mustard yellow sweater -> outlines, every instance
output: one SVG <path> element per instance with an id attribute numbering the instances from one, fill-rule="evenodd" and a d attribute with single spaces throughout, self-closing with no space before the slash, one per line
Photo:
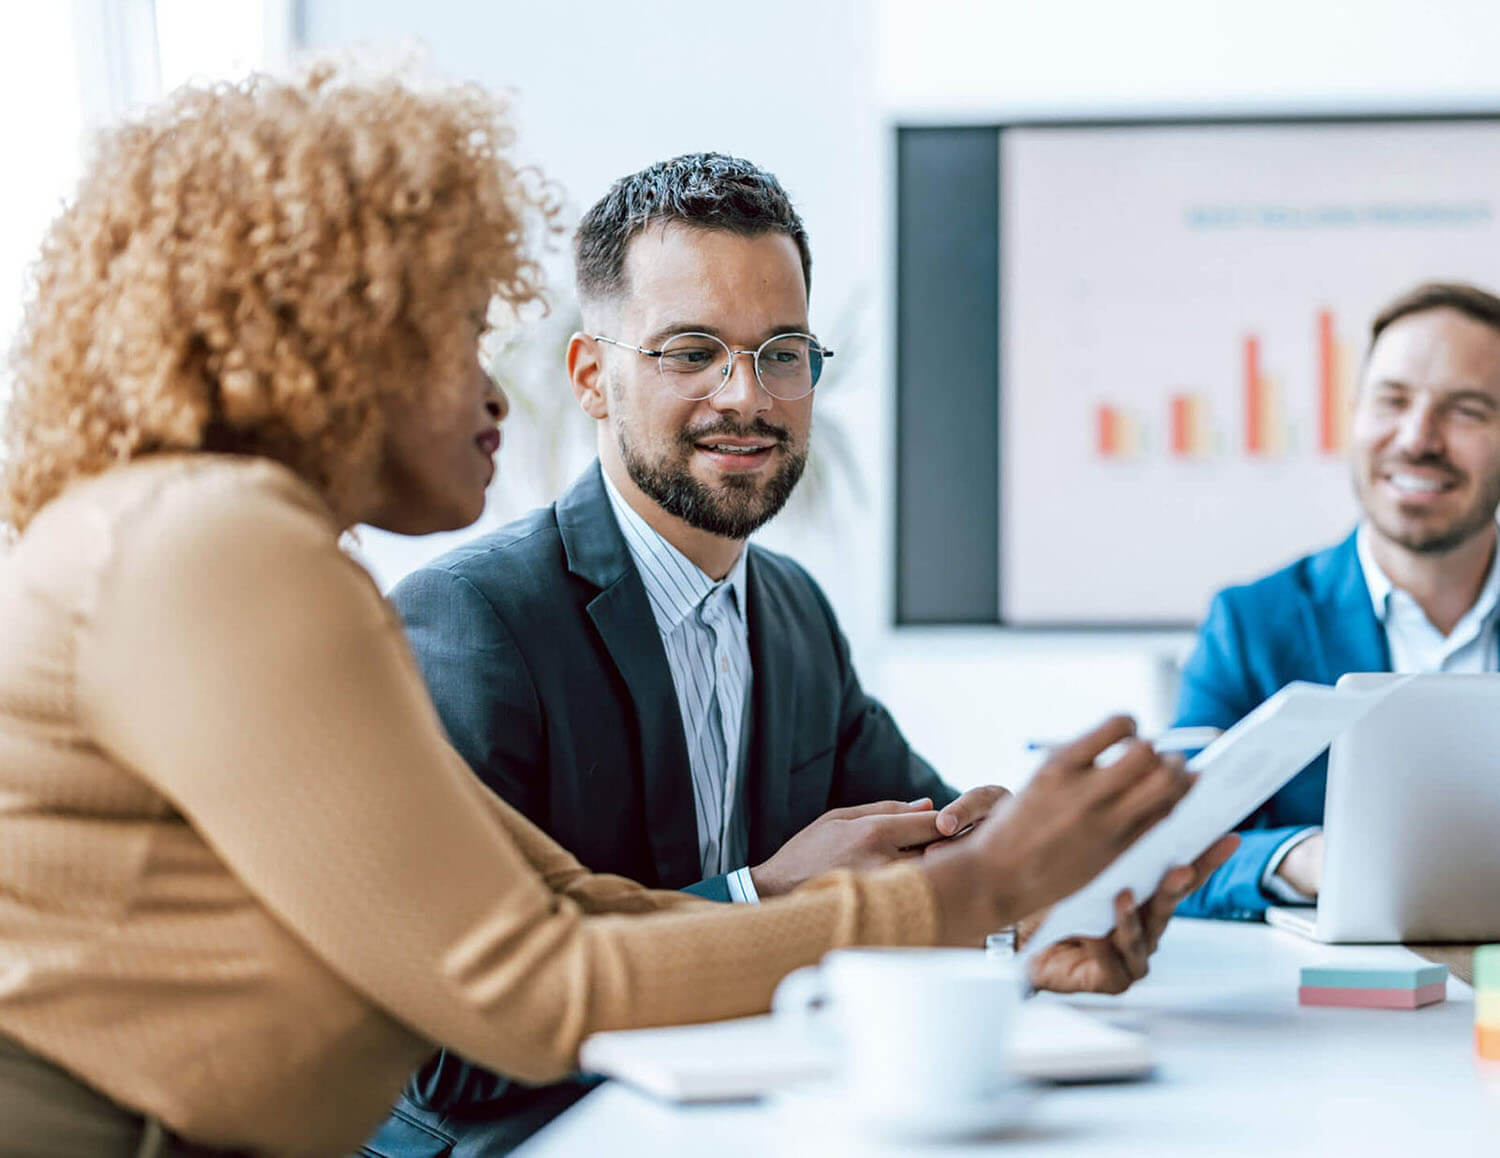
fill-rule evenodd
<path id="1" fill-rule="evenodd" d="M 147 459 L 74 486 L 37 517 L 0 567 L 0 1032 L 194 1141 L 275 1155 L 347 1154 L 381 1118 L 405 1077 L 437 1043 L 523 1080 L 552 1080 L 574 1068 L 580 1039 L 596 1030 L 733 1017 L 765 1009 L 778 978 L 839 944 L 930 942 L 937 932 L 934 900 L 920 873 L 906 866 L 863 877 L 833 873 L 787 898 L 756 907 L 718 905 L 591 872 L 478 783 L 446 741 L 395 617 L 365 572 L 339 549 L 336 522 L 309 486 L 270 461 L 204 455 Z"/>

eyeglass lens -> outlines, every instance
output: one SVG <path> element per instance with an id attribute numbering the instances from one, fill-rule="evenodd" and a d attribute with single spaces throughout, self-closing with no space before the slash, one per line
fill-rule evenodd
<path id="1" fill-rule="evenodd" d="M 714 336 L 700 333 L 686 333 L 673 336 L 663 344 L 658 366 L 661 377 L 673 392 L 687 400 L 702 400 L 715 394 L 729 377 L 731 352 L 727 345 Z M 822 349 L 809 334 L 777 335 L 754 353 L 754 371 L 762 387 L 774 397 L 786 401 L 798 400 L 811 392 L 820 377 L 824 359 Z"/>

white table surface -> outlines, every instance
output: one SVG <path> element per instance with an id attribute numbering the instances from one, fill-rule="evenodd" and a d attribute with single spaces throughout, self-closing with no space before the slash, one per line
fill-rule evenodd
<path id="1" fill-rule="evenodd" d="M 1450 977 L 1447 1002 L 1415 1011 L 1304 1008 L 1297 1004 L 1299 968 L 1311 964 L 1411 962 L 1415 956 L 1401 947 L 1325 947 L 1258 924 L 1177 919 L 1170 925 L 1147 979 L 1119 998 L 1081 997 L 1074 1003 L 1150 1035 L 1159 1063 L 1156 1076 L 1140 1082 L 1045 1089 L 1018 1128 L 988 1138 L 940 1145 L 883 1142 L 833 1108 L 821 1124 L 771 1101 L 686 1108 L 662 1103 L 613 1082 L 590 1095 L 516 1151 L 517 1158 L 559 1158 L 581 1155 L 652 1158 L 664 1155 L 744 1156 L 1022 1153 L 1044 1155 L 1329 1155 L 1500 1156 L 1500 1064 L 1479 1062 L 1475 1054 L 1473 990 Z"/>

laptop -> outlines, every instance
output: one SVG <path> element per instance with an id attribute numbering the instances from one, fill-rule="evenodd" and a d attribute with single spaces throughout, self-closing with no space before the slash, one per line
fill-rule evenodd
<path id="1" fill-rule="evenodd" d="M 1404 680 L 1377 709 L 1339 736 L 1331 746 L 1325 809 L 1325 855 L 1321 891 L 1316 907 L 1275 906 L 1266 913 L 1267 923 L 1328 943 L 1474 942 L 1500 940 L 1500 675 L 1423 674 L 1411 676 L 1357 673 L 1339 679 L 1339 688 L 1370 690 Z"/>

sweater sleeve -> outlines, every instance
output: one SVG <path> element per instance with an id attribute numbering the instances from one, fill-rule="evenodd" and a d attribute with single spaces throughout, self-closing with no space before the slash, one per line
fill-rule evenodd
<path id="1" fill-rule="evenodd" d="M 683 891 L 651 889 L 619 875 L 590 872 L 568 851 L 507 802 L 486 790 L 480 793 L 484 807 L 492 812 L 531 866 L 541 877 L 549 889 L 572 900 L 586 914 L 658 912 L 699 907 L 707 903 L 703 898 Z"/>
<path id="2" fill-rule="evenodd" d="M 259 901 L 355 990 L 420 1034 L 490 1067 L 532 1081 L 554 1080 L 575 1068 L 579 1041 L 597 1030 L 715 1019 L 763 1011 L 779 978 L 838 944 L 927 943 L 936 936 L 936 910 L 926 879 L 908 865 L 863 877 L 834 872 L 776 904 L 731 907 L 657 895 L 617 879 L 595 877 L 477 783 L 446 740 L 394 615 L 364 572 L 338 549 L 332 523 L 292 478 L 221 471 L 181 479 L 102 531 L 107 565 L 81 611 L 76 662 L 78 707 L 99 746 L 164 794 Z"/>

